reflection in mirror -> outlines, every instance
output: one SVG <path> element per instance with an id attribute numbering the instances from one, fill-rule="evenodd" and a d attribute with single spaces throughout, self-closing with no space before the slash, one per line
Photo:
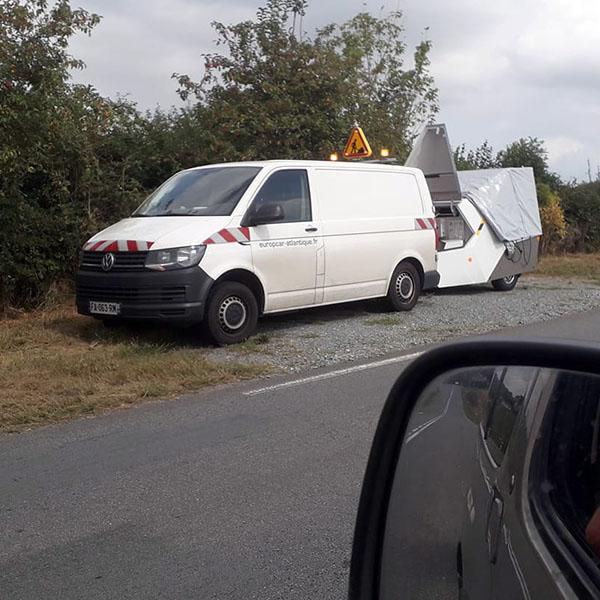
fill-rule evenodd
<path id="1" fill-rule="evenodd" d="M 409 421 L 398 460 L 389 503 L 381 559 L 379 599 L 407 599 L 563 598 L 555 572 L 539 558 L 540 544 L 554 535 L 561 537 L 560 551 L 546 543 L 546 549 L 560 562 L 557 552 L 567 552 L 592 580 L 596 576 L 600 585 L 600 431 L 600 376 L 531 367 L 497 366 L 462 369 L 447 373 L 430 384 L 417 401 Z M 576 575 L 565 574 L 570 585 L 577 589 Z"/>

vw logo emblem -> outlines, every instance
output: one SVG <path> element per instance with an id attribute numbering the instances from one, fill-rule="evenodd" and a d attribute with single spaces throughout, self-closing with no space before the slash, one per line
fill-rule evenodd
<path id="1" fill-rule="evenodd" d="M 111 270 L 114 265 L 115 261 L 115 257 L 113 253 L 108 253 L 104 254 L 101 265 L 103 270 L 107 272 Z"/>

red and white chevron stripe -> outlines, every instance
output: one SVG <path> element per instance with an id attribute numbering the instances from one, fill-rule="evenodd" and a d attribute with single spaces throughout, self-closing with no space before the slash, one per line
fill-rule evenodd
<path id="1" fill-rule="evenodd" d="M 103 240 L 99 241 L 88 242 L 83 246 L 83 250 L 87 251 L 106 252 L 129 252 L 146 251 L 150 249 L 154 243 L 149 241 L 129 240 Z"/>
<path id="2" fill-rule="evenodd" d="M 245 242 L 250 241 L 250 231 L 248 227 L 237 227 L 235 228 L 229 228 L 223 229 L 206 239 L 202 244 L 217 244 L 222 243 Z"/>
<path id="3" fill-rule="evenodd" d="M 437 224 L 435 218 L 416 218 L 415 221 L 415 229 L 418 230 L 432 229 L 437 230 Z"/>

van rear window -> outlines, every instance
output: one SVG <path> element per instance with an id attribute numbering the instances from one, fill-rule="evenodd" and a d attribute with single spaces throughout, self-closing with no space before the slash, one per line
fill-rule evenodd
<path id="1" fill-rule="evenodd" d="M 262 167 L 212 167 L 201 169 L 183 171 L 173 176 L 153 192 L 131 216 L 137 217 L 178 216 L 223 216 L 230 215 L 253 180 Z"/>

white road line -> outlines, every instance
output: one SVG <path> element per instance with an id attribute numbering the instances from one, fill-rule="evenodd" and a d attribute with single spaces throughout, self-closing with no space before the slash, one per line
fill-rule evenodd
<path id="1" fill-rule="evenodd" d="M 410 354 L 382 360 L 337 370 L 313 376 L 303 378 L 252 390 L 242 393 L 246 396 L 252 396 L 285 388 L 292 387 L 323 380 L 334 378 L 361 371 L 409 361 L 421 356 L 424 352 L 418 352 Z"/>
<path id="2" fill-rule="evenodd" d="M 432 425 L 441 419 L 447 414 L 448 410 L 453 394 L 455 388 L 453 387 L 443 410 L 442 413 L 419 426 L 412 430 L 409 434 L 406 439 L 405 444 L 407 444 Z"/>

